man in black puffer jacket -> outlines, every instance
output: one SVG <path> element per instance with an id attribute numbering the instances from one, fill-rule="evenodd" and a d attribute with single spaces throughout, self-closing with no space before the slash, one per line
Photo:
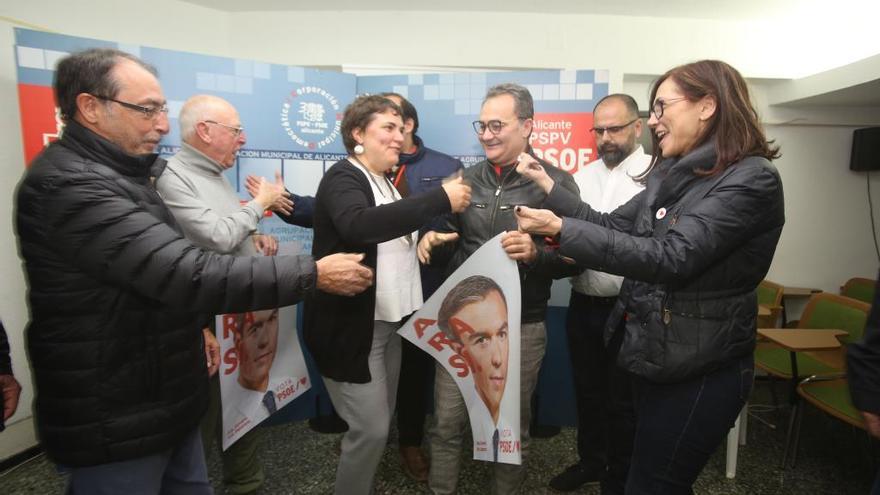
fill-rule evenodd
<path id="1" fill-rule="evenodd" d="M 150 169 L 163 161 L 151 152 L 168 129 L 167 106 L 154 69 L 129 54 L 110 49 L 92 49 L 60 60 L 53 83 L 65 128 L 62 137 L 34 160 L 17 192 L 17 229 L 28 280 L 31 317 L 27 332 L 36 388 L 36 422 L 42 445 L 52 460 L 71 468 L 71 493 L 156 493 L 176 490 L 191 493 L 210 493 L 197 426 L 206 406 L 207 372 L 201 329 L 213 314 L 292 305 L 315 288 L 349 294 L 362 291 L 371 282 L 372 272 L 358 265 L 354 254 L 314 261 L 308 256 L 266 258 L 222 256 L 196 247 L 184 239 L 151 182 Z"/>

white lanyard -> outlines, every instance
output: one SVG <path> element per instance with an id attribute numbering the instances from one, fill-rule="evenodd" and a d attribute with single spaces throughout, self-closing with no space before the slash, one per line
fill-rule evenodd
<path id="1" fill-rule="evenodd" d="M 363 169 L 363 170 L 376 187 L 381 196 L 386 199 L 388 199 L 379 183 L 369 169 L 355 158 L 350 156 L 349 160 L 358 166 Z M 392 202 L 402 199 L 399 193 L 387 177 L 383 173 L 384 183 L 389 187 L 389 191 L 391 196 Z M 415 243 L 412 238 L 412 234 L 407 234 L 399 238 L 410 248 Z"/>

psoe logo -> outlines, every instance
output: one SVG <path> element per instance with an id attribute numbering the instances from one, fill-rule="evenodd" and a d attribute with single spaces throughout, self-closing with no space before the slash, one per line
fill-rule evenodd
<path id="1" fill-rule="evenodd" d="M 304 86 L 290 92 L 282 106 L 281 115 L 281 125 L 288 136 L 299 145 L 310 150 L 320 149 L 335 141 L 339 134 L 342 117 L 339 102 L 333 95 L 322 88 L 314 86 Z"/>

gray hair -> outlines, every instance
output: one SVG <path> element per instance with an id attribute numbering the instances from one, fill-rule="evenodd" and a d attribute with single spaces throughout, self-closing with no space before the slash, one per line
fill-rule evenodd
<path id="1" fill-rule="evenodd" d="M 504 95 L 509 95 L 513 97 L 515 104 L 514 110 L 518 118 L 523 119 L 530 119 L 534 117 L 534 106 L 533 99 L 528 89 L 521 85 L 514 83 L 503 83 L 494 86 L 489 89 L 483 101 L 484 103 L 488 99 Z"/>
<path id="2" fill-rule="evenodd" d="M 181 140 L 190 144 L 195 132 L 198 122 L 212 118 L 212 113 L 217 109 L 225 105 L 232 106 L 228 101 L 216 96 L 203 94 L 191 97 L 186 101 L 182 107 L 178 118 L 180 128 Z"/>

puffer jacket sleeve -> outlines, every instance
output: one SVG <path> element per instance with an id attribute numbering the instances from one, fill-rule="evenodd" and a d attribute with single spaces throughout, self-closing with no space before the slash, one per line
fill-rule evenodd
<path id="1" fill-rule="evenodd" d="M 628 201 L 610 213 L 601 213 L 593 209 L 586 203 L 581 201 L 580 197 L 568 188 L 555 184 L 544 204 L 544 208 L 549 209 L 559 216 L 568 217 L 597 224 L 607 228 L 623 232 L 631 232 L 632 228 L 645 195 L 644 190 L 635 195 Z"/>
<path id="2" fill-rule="evenodd" d="M 74 267 L 103 282 L 115 284 L 174 308 L 215 313 L 235 312 L 284 306 L 296 303 L 314 287 L 316 275 L 315 263 L 310 256 L 242 257 L 221 255 L 194 246 L 161 218 L 171 216 L 154 191 L 144 188 L 141 192 L 153 197 L 137 198 L 124 189 L 123 181 L 104 180 L 91 174 L 71 179 L 59 185 L 52 202 L 43 203 L 47 241 L 56 248 L 58 254 Z"/>
<path id="3" fill-rule="evenodd" d="M 588 267 L 651 283 L 668 283 L 688 279 L 704 270 L 715 261 L 724 258 L 733 250 L 741 247 L 743 243 L 764 233 L 778 232 L 784 222 L 782 185 L 778 173 L 765 161 L 768 165 L 733 166 L 729 173 L 704 197 L 688 206 L 664 235 L 657 237 L 637 237 L 619 229 L 620 222 L 613 219 L 615 213 L 599 218 L 593 211 L 585 216 L 596 224 L 571 218 L 564 218 L 560 239 L 561 253 Z M 627 209 L 631 207 L 632 201 L 620 208 Z"/>
<path id="4" fill-rule="evenodd" d="M 558 279 L 577 275 L 584 270 L 583 268 L 575 266 L 565 261 L 559 256 L 558 249 L 554 246 L 548 246 L 543 236 L 532 236 L 537 249 L 537 255 L 535 260 L 531 269 L 539 269 L 554 279 Z M 566 192 L 566 196 L 572 196 L 577 198 L 581 195 L 578 187 L 571 174 L 559 171 L 554 168 L 554 182 L 559 186 L 554 188 Z M 550 169 L 550 164 L 544 167 Z"/>

